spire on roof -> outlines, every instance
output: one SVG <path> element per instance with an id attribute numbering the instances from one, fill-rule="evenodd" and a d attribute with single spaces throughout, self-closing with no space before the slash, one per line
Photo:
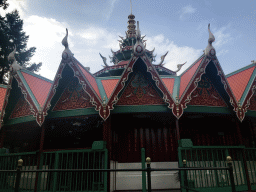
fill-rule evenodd
<path id="1" fill-rule="evenodd" d="M 143 54 L 145 50 L 145 45 L 143 45 L 141 37 L 141 33 L 139 27 L 139 21 L 137 21 L 137 27 L 138 27 L 136 31 L 136 43 L 133 48 L 133 54 L 137 56 L 139 56 Z"/>
<path id="2" fill-rule="evenodd" d="M 128 17 L 129 21 L 128 19 L 128 24 L 129 24 L 127 28 L 128 28 L 128 31 L 126 33 L 126 37 L 130 38 L 131 37 L 135 37 L 136 33 L 135 27 L 136 29 L 135 22 L 134 18 L 136 17 L 132 14 L 132 7 L 131 0 L 130 1 L 131 13 Z"/>
<path id="3" fill-rule="evenodd" d="M 11 73 L 16 74 L 14 73 L 18 73 L 16 72 L 20 70 L 24 68 L 18 64 L 15 57 L 16 48 L 16 44 L 14 50 L 10 53 L 8 57 L 8 61 L 13 61 L 10 67 L 10 69 Z"/>
<path id="4" fill-rule="evenodd" d="M 208 44 L 205 50 L 205 55 L 210 58 L 214 58 L 216 54 L 215 48 L 212 46 L 212 42 L 216 41 L 215 40 L 215 38 L 213 34 L 211 33 L 210 28 L 210 23 L 208 26 L 209 35 Z"/>
<path id="5" fill-rule="evenodd" d="M 186 62 L 182 64 L 178 64 L 177 66 L 178 70 L 174 71 L 176 73 L 181 70 L 182 66 L 186 64 L 187 62 L 186 60 Z"/>
<path id="6" fill-rule="evenodd" d="M 66 27 L 66 36 L 63 38 L 62 43 L 62 44 L 65 48 L 65 49 L 62 54 L 62 59 L 64 60 L 68 60 L 72 58 L 73 56 L 72 52 L 70 51 L 67 39 L 68 35 L 68 30 Z"/>

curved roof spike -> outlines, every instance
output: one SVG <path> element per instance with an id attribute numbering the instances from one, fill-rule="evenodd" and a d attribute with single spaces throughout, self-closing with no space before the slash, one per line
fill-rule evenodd
<path id="1" fill-rule="evenodd" d="M 209 37 L 208 41 L 210 44 L 215 41 L 215 38 L 213 34 L 211 33 L 210 28 L 210 22 L 208 25 Z"/>
<path id="2" fill-rule="evenodd" d="M 144 45 L 145 50 L 146 48 L 146 42 L 144 42 L 145 44 Z"/>
<path id="3" fill-rule="evenodd" d="M 163 66 L 163 63 L 165 58 L 169 51 L 168 51 L 163 55 L 161 56 L 161 60 L 159 64 L 157 65 L 162 66 Z"/>
<path id="4" fill-rule="evenodd" d="M 13 61 L 11 60 L 16 61 L 15 55 L 16 49 L 16 45 L 14 45 L 14 49 L 8 56 L 8 61 Z"/>
<path id="5" fill-rule="evenodd" d="M 66 27 L 66 36 L 64 37 L 62 41 L 62 45 L 66 47 L 64 48 L 68 48 L 68 43 L 67 39 L 68 35 L 68 30 Z"/>
<path id="6" fill-rule="evenodd" d="M 111 51 L 114 55 L 115 53 L 112 49 L 111 47 Z"/>
<path id="7" fill-rule="evenodd" d="M 152 54 L 154 52 L 155 48 L 155 46 L 152 51 L 148 51 Z"/>
<path id="8" fill-rule="evenodd" d="M 176 73 L 181 70 L 182 66 L 186 64 L 187 62 L 186 60 L 186 62 L 182 64 L 178 64 L 177 66 L 178 70 L 174 71 Z"/>
<path id="9" fill-rule="evenodd" d="M 120 36 L 119 36 L 123 41 L 124 39 L 124 38 Z"/>
<path id="10" fill-rule="evenodd" d="M 146 35 L 145 35 L 140 39 L 143 40 Z M 146 40 L 145 39 L 145 41 L 146 41 Z"/>
<path id="11" fill-rule="evenodd" d="M 137 40 L 139 38 L 140 40 L 141 36 L 141 33 L 139 27 L 139 21 L 137 21 L 137 27 L 136 34 Z"/>
<path id="12" fill-rule="evenodd" d="M 104 64 L 105 64 L 106 67 L 108 67 L 108 64 L 106 62 L 107 58 L 103 56 L 99 53 L 102 59 Z"/>

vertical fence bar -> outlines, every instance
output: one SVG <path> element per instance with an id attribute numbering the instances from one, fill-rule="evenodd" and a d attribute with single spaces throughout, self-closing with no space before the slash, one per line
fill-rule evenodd
<path id="1" fill-rule="evenodd" d="M 146 192 L 146 172 L 144 171 L 142 171 L 142 192 Z M 145 148 L 141 148 L 141 155 L 142 169 L 145 169 L 145 158 L 146 160 L 145 153 Z"/>
<path id="2" fill-rule="evenodd" d="M 234 180 L 233 172 L 232 161 L 231 163 L 232 160 L 230 156 L 228 156 L 227 159 L 229 167 L 229 172 L 231 184 L 232 192 L 236 192 Z"/>
<path id="3" fill-rule="evenodd" d="M 57 182 L 58 172 L 54 172 L 53 177 L 53 192 L 55 192 L 57 187 Z M 54 169 L 58 169 L 59 155 L 58 151 L 57 153 L 56 151 L 55 156 Z"/>
<path id="4" fill-rule="evenodd" d="M 105 161 L 104 168 L 105 169 L 107 169 L 108 161 L 108 150 L 107 149 L 103 150 L 105 151 L 105 156 L 104 163 Z M 105 170 L 104 175 L 104 192 L 107 192 L 107 174 L 108 174 Z"/>
<path id="5" fill-rule="evenodd" d="M 16 179 L 15 188 L 15 192 L 19 192 L 19 188 L 21 176 L 21 172 L 20 172 L 23 162 L 23 160 L 21 159 L 19 160 L 18 161 L 18 165 Z"/>
<path id="6" fill-rule="evenodd" d="M 151 169 L 150 164 L 151 160 L 150 157 L 148 157 L 146 158 L 147 166 L 147 173 L 148 187 L 148 192 L 151 192 Z"/>

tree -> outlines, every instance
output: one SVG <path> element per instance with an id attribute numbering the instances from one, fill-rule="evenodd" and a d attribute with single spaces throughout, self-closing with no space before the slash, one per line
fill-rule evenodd
<path id="1" fill-rule="evenodd" d="M 31 58 L 34 54 L 36 49 L 35 47 L 27 48 L 27 43 L 29 36 L 24 33 L 23 28 L 23 20 L 21 20 L 19 14 L 17 10 L 14 11 L 6 14 L 5 17 L 1 17 L 0 20 L 0 84 L 6 84 L 7 80 L 5 76 L 7 75 L 9 71 L 9 67 L 8 56 L 14 49 L 15 45 L 16 47 L 16 54 L 15 56 L 17 61 L 20 65 L 33 72 L 35 72 L 39 70 L 42 64 L 43 63 L 37 63 L 39 64 L 33 63 L 34 64 L 29 63 L 29 62 Z"/>
<path id="2" fill-rule="evenodd" d="M 8 5 L 7 0 L 0 0 L 0 9 L 2 6 L 4 10 L 5 9 L 7 8 L 9 4 Z"/>

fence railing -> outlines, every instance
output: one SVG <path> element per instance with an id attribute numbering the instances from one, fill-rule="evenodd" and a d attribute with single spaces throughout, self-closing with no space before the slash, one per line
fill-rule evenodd
<path id="1" fill-rule="evenodd" d="M 68 174 L 76 174 L 76 186 L 75 184 L 72 189 L 71 182 L 65 184 L 66 188 L 65 189 L 47 188 L 41 187 L 40 191 L 99 191 L 107 191 L 107 188 L 100 188 L 99 186 L 93 187 L 90 190 L 88 186 L 86 186 L 83 188 L 78 188 L 79 182 L 83 185 L 83 179 L 77 177 L 78 174 L 87 174 L 93 175 L 91 174 L 96 174 L 100 175 L 100 173 L 115 172 L 120 172 L 127 171 L 125 172 L 138 171 L 147 172 L 147 183 L 148 191 L 151 192 L 151 171 L 180 171 L 184 173 L 184 180 L 185 186 L 180 186 L 187 191 L 199 191 L 189 187 L 188 183 L 187 174 L 188 171 L 197 170 L 195 171 L 206 170 L 219 170 L 228 171 L 231 185 L 230 191 L 235 192 L 235 187 L 233 173 L 233 169 L 231 159 L 231 157 L 227 157 L 228 167 L 211 167 L 183 168 L 161 169 L 152 169 L 150 166 L 151 159 L 148 156 L 146 159 L 147 164 L 147 168 L 143 169 L 59 169 L 37 170 L 22 170 L 22 165 L 23 161 L 22 159 L 18 160 L 18 166 L 17 170 L 0 170 L 0 174 L 8 173 L 4 175 L 13 176 L 10 183 L 8 179 L 4 181 L 6 181 L 5 188 L 7 190 L 13 187 L 15 192 L 19 192 L 24 190 L 34 190 L 31 180 L 29 182 L 28 175 L 39 173 L 41 179 L 43 177 L 42 175 L 50 174 L 52 173 L 57 175 Z M 182 160 L 185 167 L 186 167 L 186 160 Z M 70 178 L 69 179 L 70 181 L 74 181 Z M 89 185 L 88 181 L 86 185 Z M 27 177 L 25 178 L 25 174 Z"/>
<path id="2" fill-rule="evenodd" d="M 227 156 L 231 156 L 233 159 L 232 163 L 234 174 L 234 178 L 236 189 L 240 191 L 244 191 L 251 187 L 251 189 L 256 189 L 256 153 L 256 149 L 249 149 L 242 146 L 193 146 L 189 147 L 178 147 L 179 165 L 182 166 L 182 159 L 187 159 L 187 167 L 222 167 L 226 165 L 225 158 Z M 228 178 L 227 173 L 222 170 L 216 170 L 212 171 L 207 170 L 199 172 L 195 171 L 189 171 L 188 176 L 189 185 L 193 186 L 202 190 L 205 188 L 217 188 L 221 186 L 230 186 L 230 182 Z M 248 187 L 249 183 L 251 185 Z"/>

